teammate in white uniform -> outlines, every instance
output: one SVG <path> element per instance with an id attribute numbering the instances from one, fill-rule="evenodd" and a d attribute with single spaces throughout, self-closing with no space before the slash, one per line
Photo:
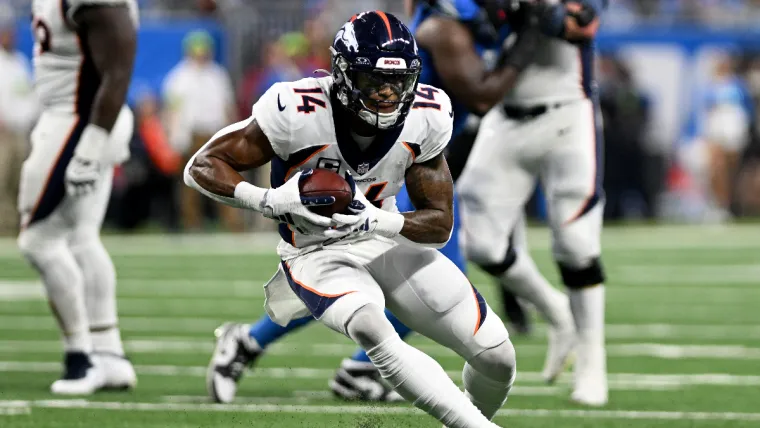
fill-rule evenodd
<path id="1" fill-rule="evenodd" d="M 117 321 L 114 266 L 100 239 L 99 234 L 110 193 L 114 165 L 127 159 L 133 123 L 132 114 L 124 104 L 132 72 L 136 48 L 137 6 L 134 0 L 33 0 L 33 29 L 36 39 L 34 59 L 36 85 L 44 110 L 31 136 L 32 151 L 22 168 L 19 200 L 22 228 L 18 241 L 21 251 L 42 277 L 51 307 L 62 332 L 65 352 L 63 377 L 50 387 L 55 394 L 89 394 L 101 388 L 122 388 L 135 386 L 136 378 L 132 365 L 125 359 Z"/>
<path id="2" fill-rule="evenodd" d="M 462 203 L 467 257 L 481 265 L 507 265 L 503 260 L 508 248 L 508 239 L 539 177 L 546 191 L 550 227 L 552 231 L 554 256 L 569 294 L 572 311 L 578 333 L 573 400 L 586 405 L 605 405 L 608 398 L 604 341 L 604 275 L 600 259 L 600 240 L 603 208 L 601 150 L 601 120 L 596 105 L 596 92 L 592 73 L 595 50 L 594 38 L 606 0 L 550 1 L 546 0 L 524 5 L 536 9 L 545 35 L 532 64 L 524 71 L 502 105 L 494 108 L 484 117 L 470 157 L 458 183 Z"/>
<path id="3" fill-rule="evenodd" d="M 384 378 L 394 386 L 398 393 L 451 428 L 497 426 L 489 421 L 505 401 L 515 376 L 515 354 L 506 329 L 457 267 L 433 248 L 443 246 L 449 239 L 453 221 L 453 185 L 442 151 L 450 139 L 452 121 L 450 100 L 442 90 L 417 83 L 421 67 L 415 40 L 407 28 L 394 16 L 376 10 L 356 15 L 340 29 L 333 44 L 333 76 L 274 85 L 254 106 L 252 118 L 222 130 L 191 159 L 185 170 L 185 182 L 213 199 L 235 206 L 255 210 L 270 218 L 281 218 L 280 268 L 266 287 L 266 308 L 272 319 L 281 324 L 310 314 L 330 328 L 349 337 L 364 348 Z M 319 216 L 308 210 L 307 205 L 333 203 L 333 198 L 301 197 L 298 182 L 309 175 L 312 168 L 328 168 L 345 175 L 356 191 L 349 215 Z M 386 305 L 405 325 L 456 351 L 467 360 L 463 373 L 466 394 L 460 391 L 435 360 L 401 341 L 383 312 Z M 272 189 L 260 188 L 244 181 L 239 172 L 267 164 L 272 164 Z M 417 212 L 398 214 L 394 197 L 404 181 Z"/>

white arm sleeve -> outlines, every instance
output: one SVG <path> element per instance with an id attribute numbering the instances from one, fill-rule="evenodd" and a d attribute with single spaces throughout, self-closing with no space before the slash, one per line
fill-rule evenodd
<path id="1" fill-rule="evenodd" d="M 425 109 L 429 111 L 426 113 L 428 124 L 427 136 L 421 145 L 421 154 L 415 159 L 415 163 L 422 163 L 426 162 L 442 153 L 445 148 L 448 144 L 451 138 L 453 130 L 453 119 L 451 101 L 447 94 L 440 89 L 436 94 L 435 101 L 440 104 L 440 110 L 432 109 Z"/>
<path id="2" fill-rule="evenodd" d="M 184 171 L 184 181 L 186 185 L 197 190 L 204 195 L 214 200 L 224 204 L 238 208 L 252 209 L 261 212 L 263 209 L 263 205 L 266 193 L 268 189 L 258 187 L 244 181 L 238 184 L 232 198 L 213 193 L 204 188 L 195 181 L 190 172 L 190 169 L 193 164 L 198 153 L 202 151 L 210 144 L 217 139 L 230 133 L 244 129 L 252 122 L 253 116 L 243 121 L 231 125 L 218 132 L 197 152 L 192 156 L 186 165 Z"/>
<path id="3" fill-rule="evenodd" d="M 285 83 L 276 83 L 266 91 L 254 105 L 252 109 L 253 115 L 256 119 L 259 126 L 270 142 L 274 152 L 279 157 L 284 160 L 288 159 L 290 152 L 289 148 L 292 138 L 291 129 L 290 125 L 294 119 L 292 116 L 296 110 L 296 102 L 293 97 L 293 90 Z"/>

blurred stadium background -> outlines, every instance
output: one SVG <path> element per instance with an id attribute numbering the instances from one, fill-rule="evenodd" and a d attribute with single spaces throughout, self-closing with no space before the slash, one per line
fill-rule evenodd
<path id="1" fill-rule="evenodd" d="M 203 369 L 212 348 L 212 330 L 223 320 L 254 320 L 262 313 L 263 284 L 276 263 L 271 223 L 239 211 L 220 209 L 182 186 L 181 169 L 194 148 L 226 123 L 248 116 L 253 103 L 274 81 L 293 80 L 329 65 L 328 46 L 336 29 L 354 12 L 378 8 L 404 16 L 401 0 L 139 0 L 142 11 L 138 58 L 129 101 L 137 116 L 132 159 L 119 169 L 109 209 L 107 231 L 119 276 L 120 313 L 127 350 L 137 365 L 141 383 L 136 394 L 102 394 L 89 401 L 51 401 L 46 387 L 59 371 L 60 345 L 37 278 L 14 249 L 17 220 L 15 203 L 20 165 L 28 149 L 28 135 L 37 113 L 28 67 L 32 46 L 29 0 L 0 0 L 0 234 L 8 237 L 0 240 L 0 427 L 66 427 L 99 425 L 107 427 L 292 426 L 436 426 L 405 407 L 348 407 L 326 395 L 326 382 L 342 357 L 352 350 L 350 343 L 316 325 L 278 345 L 243 386 L 239 405 L 211 406 L 204 401 Z M 612 0 L 598 42 L 602 55 L 598 77 L 605 119 L 607 219 L 604 241 L 610 280 L 608 309 L 611 383 L 610 410 L 584 411 L 565 403 L 565 382 L 554 388 L 539 384 L 537 373 L 544 353 L 543 330 L 516 340 L 520 372 L 515 393 L 506 408 L 508 426 L 656 427 L 758 426 L 760 325 L 756 310 L 760 300 L 760 228 L 754 223 L 760 211 L 760 0 Z M 549 256 L 541 193 L 539 188 L 529 207 L 532 249 L 544 273 L 558 284 Z M 423 339 L 413 339 L 454 372 L 461 366 L 458 358 Z M 715 138 L 742 142 L 740 151 L 719 150 Z M 739 125 L 731 116 L 712 115 L 719 106 L 741 112 Z M 268 170 L 251 172 L 250 180 L 266 181 Z M 738 129 L 729 138 L 714 129 Z M 475 274 L 472 282 L 483 284 L 486 277 Z"/>

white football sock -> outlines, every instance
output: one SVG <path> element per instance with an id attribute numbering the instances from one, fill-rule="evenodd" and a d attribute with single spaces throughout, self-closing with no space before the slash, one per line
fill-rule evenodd
<path id="1" fill-rule="evenodd" d="M 578 333 L 578 338 L 580 343 L 586 345 L 604 345 L 605 338 L 604 334 L 605 314 L 605 288 L 603 284 L 586 288 L 574 289 L 569 289 L 569 297 L 572 312 Z"/>
<path id="2" fill-rule="evenodd" d="M 72 251 L 83 274 L 84 282 L 85 300 L 94 351 L 108 353 L 123 356 L 124 352 L 118 324 L 116 297 L 116 275 L 113 263 L 109 255 L 99 239 L 95 238 L 75 246 Z"/>
<path id="3" fill-rule="evenodd" d="M 427 355 L 403 342 L 396 334 L 366 352 L 367 354 L 382 375 L 395 389 L 400 395 L 440 421 L 448 428 L 492 428 L 497 426 L 489 421 L 457 387 L 437 362 Z"/>
<path id="4" fill-rule="evenodd" d="M 50 306 L 62 332 L 65 351 L 90 353 L 92 349 L 91 337 L 89 331 L 82 273 L 69 249 L 63 244 L 59 245 L 51 244 L 44 250 L 24 252 L 26 256 L 40 274 L 45 288 Z"/>
<path id="5" fill-rule="evenodd" d="M 552 286 L 540 272 L 529 253 L 522 249 L 518 249 L 515 263 L 499 278 L 501 286 L 512 291 L 515 295 L 532 303 L 550 325 L 556 328 L 562 328 L 572 324 L 572 320 L 568 305 L 568 299 L 566 295 Z"/>
<path id="6" fill-rule="evenodd" d="M 475 369 L 468 363 L 466 363 L 463 370 L 462 377 L 464 384 L 466 395 L 470 400 L 482 413 L 486 417 L 491 419 L 507 400 L 507 396 L 513 384 L 516 372 L 514 372 L 510 381 L 506 383 L 495 380 L 488 376 L 481 373 Z"/>

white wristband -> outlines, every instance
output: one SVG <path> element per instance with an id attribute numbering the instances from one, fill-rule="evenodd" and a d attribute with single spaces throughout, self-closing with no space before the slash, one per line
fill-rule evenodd
<path id="1" fill-rule="evenodd" d="M 234 193 L 234 197 L 240 204 L 243 207 L 261 212 L 263 211 L 266 193 L 267 193 L 268 189 L 261 188 L 242 180 L 235 188 Z"/>
<path id="2" fill-rule="evenodd" d="M 108 131 L 94 124 L 88 124 L 83 131 L 79 141 L 75 150 L 75 155 L 78 157 L 90 160 L 100 161 L 102 157 L 102 154 L 108 142 L 110 135 Z"/>
<path id="3" fill-rule="evenodd" d="M 385 211 L 381 209 L 376 209 L 376 217 L 378 221 L 375 232 L 380 235 L 389 238 L 393 238 L 399 235 L 403 227 L 405 221 L 405 217 L 402 214 Z"/>

